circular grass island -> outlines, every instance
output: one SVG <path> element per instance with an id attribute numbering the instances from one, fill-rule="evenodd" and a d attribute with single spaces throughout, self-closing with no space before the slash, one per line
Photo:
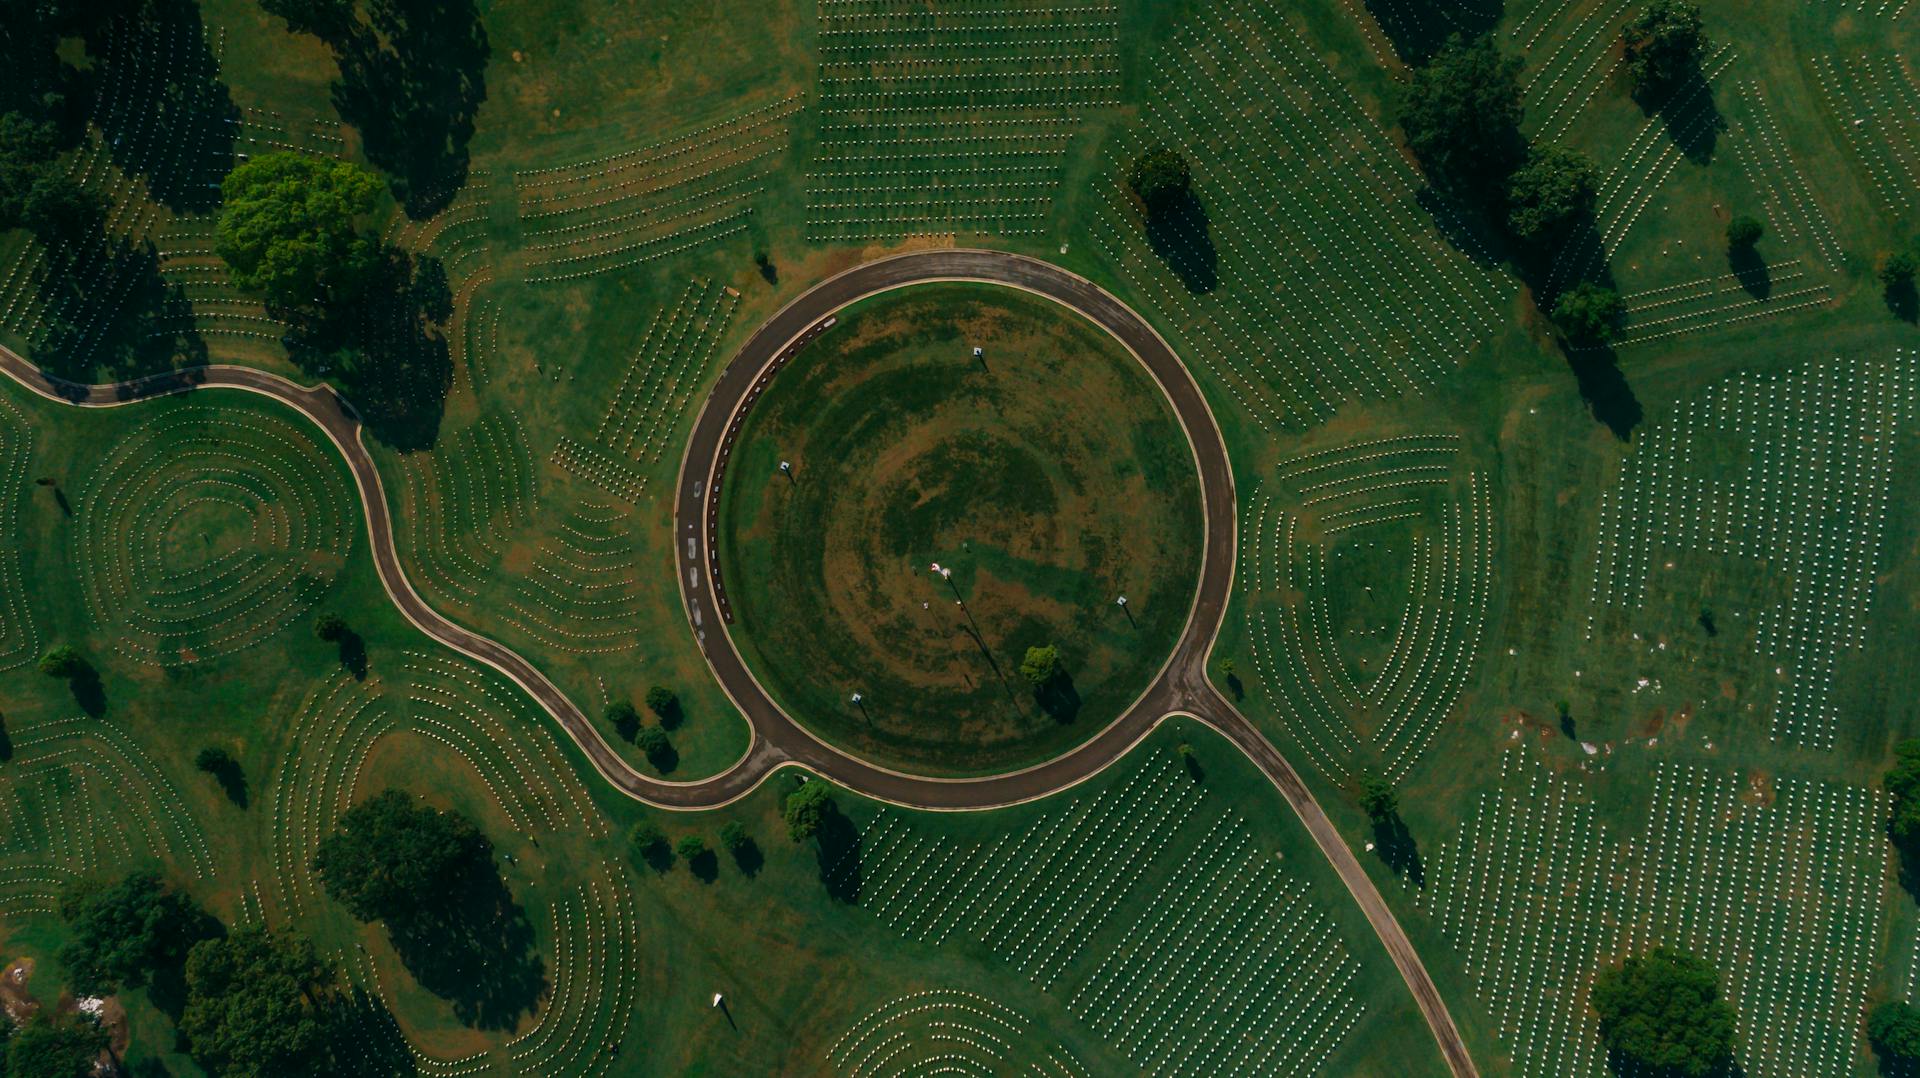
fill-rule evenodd
<path id="1" fill-rule="evenodd" d="M 1138 698 L 1163 666 L 1184 628 L 1198 578 L 1204 522 L 1191 449 L 1157 383 L 1117 341 L 1070 310 L 1020 291 L 988 285 L 934 284 L 890 292 L 854 304 L 775 376 L 743 420 L 721 489 L 719 559 L 734 617 L 731 638 L 760 683 L 795 720 L 834 745 L 883 765 L 926 774 L 967 775 L 1011 770 L 1042 762 L 1093 736 Z M 1021 672 L 1030 648 L 1055 648 L 1058 670 L 1038 684 Z"/>

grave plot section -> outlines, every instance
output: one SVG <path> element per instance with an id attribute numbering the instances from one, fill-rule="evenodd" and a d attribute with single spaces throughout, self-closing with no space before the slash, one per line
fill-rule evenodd
<path id="1" fill-rule="evenodd" d="M 1737 1062 L 1753 1078 L 1852 1073 L 1888 877 L 1882 795 L 1855 787 L 1676 763 L 1655 765 L 1650 813 L 1643 822 L 1609 828 L 1597 819 L 1582 777 L 1551 775 L 1517 751 L 1503 757 L 1501 789 L 1484 794 L 1459 831 L 1428 864 L 1428 885 L 1417 900 L 1461 953 L 1474 987 L 1522 1075 L 1603 1078 L 1609 1071 L 1588 996 L 1599 968 L 1660 944 L 1686 949 L 1719 969 L 1726 996 L 1739 1014 Z"/>
<path id="2" fill-rule="evenodd" d="M 497 845 L 511 847 L 530 839 L 558 849 L 580 839 L 605 839 L 610 829 L 558 748 L 537 724 L 544 720 L 519 689 L 459 658 L 407 650 L 386 678 L 363 681 L 340 669 L 316 683 L 282 724 L 284 760 L 269 778 L 263 799 L 272 809 L 272 878 L 248 908 L 270 923 L 328 921 L 351 933 L 341 908 L 326 897 L 311 863 L 317 847 L 347 809 L 380 789 L 369 778 L 369 760 L 395 737 L 421 739 L 459 759 L 469 770 L 509 833 L 490 832 Z M 596 1075 L 605 1072 L 635 1010 L 637 979 L 629 958 L 639 947 L 637 911 L 629 877 L 616 863 L 603 860 L 556 866 L 540 876 L 541 887 L 511 884 L 534 924 L 533 948 L 545 969 L 547 989 L 516 1034 L 460 1057 L 443 1054 L 407 1034 L 395 1021 L 396 993 L 366 949 L 342 946 L 334 955 L 362 1002 L 355 1017 L 373 1055 L 409 1054 L 422 1075 L 449 1077 L 478 1073 Z"/>
<path id="3" fill-rule="evenodd" d="M 1480 793 L 1456 836 L 1442 845 L 1425 865 L 1427 886 L 1414 895 L 1445 939 L 1457 949 L 1475 996 L 1494 1019 L 1494 1030 L 1521 1075 L 1578 1078 L 1607 1074 L 1597 1025 L 1587 999 L 1596 972 L 1617 950 L 1619 937 L 1612 895 L 1616 848 L 1596 819 L 1579 779 L 1553 775 L 1514 751 L 1502 754 L 1500 788 Z"/>
<path id="4" fill-rule="evenodd" d="M 275 353 L 284 328 L 253 298 L 232 287 L 211 242 L 219 183 L 242 155 L 284 150 L 339 156 L 347 151 L 338 124 L 233 104 L 219 74 L 226 32 L 202 27 L 195 5 L 143 5 L 111 18 L 89 35 L 91 96 L 88 138 L 66 162 L 67 175 L 103 201 L 107 211 L 102 235 L 46 249 L 37 242 L 22 242 L 0 274 L 0 326 L 31 343 L 37 360 L 80 378 L 93 378 L 98 368 L 117 374 L 169 365 L 180 358 L 201 359 L 209 344 L 248 355 Z"/>
<path id="5" fill-rule="evenodd" d="M 979 993 L 958 989 L 929 989 L 888 1001 L 860 1018 L 828 1048 L 828 1060 L 840 1078 L 874 1078 L 915 1074 L 995 1075 L 1017 1073 L 1038 1078 L 1082 1078 L 1089 1073 L 1063 1046 L 1046 1046 L 1027 1017 Z"/>
<path id="6" fill-rule="evenodd" d="M 611 504 L 584 503 L 561 517 L 556 532 L 537 543 L 527 572 L 516 579 L 503 619 L 552 650 L 579 655 L 629 652 L 635 647 L 635 624 L 646 615 L 638 595 L 638 548 L 624 509 Z"/>
<path id="7" fill-rule="evenodd" d="M 1478 652 L 1492 586 L 1494 521 L 1490 493 L 1482 476 L 1459 463 L 1457 435 L 1414 435 L 1379 439 L 1305 454 L 1280 463 L 1272 489 L 1248 494 L 1243 527 L 1242 608 L 1255 678 L 1247 698 L 1267 707 L 1314 766 L 1336 781 L 1365 769 L 1397 781 L 1411 770 L 1462 694 Z"/>
<path id="8" fill-rule="evenodd" d="M 617 154 L 559 167 L 518 172 L 513 177 L 530 282 L 549 282 L 576 279 L 658 260 L 745 230 L 755 199 L 790 148 L 789 123 L 804 103 L 796 94 L 698 128 L 686 134 Z"/>
<path id="9" fill-rule="evenodd" d="M 29 468 L 33 431 L 26 414 L 10 401 L 0 397 L 0 671 L 11 670 L 36 660 L 40 650 L 40 637 L 27 601 L 27 593 L 19 553 L 25 541 L 21 521 L 21 508 L 29 493 Z"/>
<path id="10" fill-rule="evenodd" d="M 106 449 L 75 497 L 74 562 L 89 618 L 123 656 L 139 663 L 166 666 L 197 663 L 247 648 L 278 633 L 313 606 L 327 591 L 351 550 L 357 502 L 329 448 L 315 441 L 308 425 L 248 401 L 228 398 L 217 405 L 175 400 L 144 404 L 142 422 Z"/>
<path id="11" fill-rule="evenodd" d="M 1622 61 L 1620 45 L 1621 29 L 1639 10 L 1631 0 L 1528 0 L 1511 11 L 1501 45 L 1526 60 L 1527 68 L 1522 80 L 1525 121 L 1536 133 L 1534 137 L 1550 141 L 1560 139 L 1573 129 L 1580 114 L 1614 75 Z"/>
<path id="12" fill-rule="evenodd" d="M 1662 765 L 1654 777 L 1653 809 L 1644 838 L 1634 852 L 1634 876 L 1626 900 L 1630 911 L 1658 911 L 1631 934 L 1629 947 L 1642 950 L 1657 940 L 1681 945 L 1725 971 L 1727 996 L 1740 1013 L 1740 1060 L 1751 1078 L 1847 1073 L 1861 1048 L 1860 1029 L 1885 892 L 1890 880 L 1884 825 L 1887 809 L 1880 791 L 1752 773 L 1740 777 L 1697 765 Z"/>
<path id="13" fill-rule="evenodd" d="M 438 451 L 405 457 L 401 501 L 406 557 L 420 587 L 469 618 L 493 618 L 552 655 L 586 656 L 632 651 L 642 619 L 637 537 L 628 521 L 628 510 L 611 502 L 585 501 L 561 507 L 550 503 L 542 516 L 532 455 L 516 421 L 490 414 L 446 440 Z"/>
<path id="14" fill-rule="evenodd" d="M 488 414 L 444 439 L 433 453 L 416 453 L 401 458 L 404 474 L 400 499 L 407 555 L 420 570 L 420 582 L 446 601 L 469 608 L 481 597 L 483 583 L 500 573 L 509 549 L 533 519 L 536 501 L 534 462 L 518 420 Z"/>
<path id="15" fill-rule="evenodd" d="M 550 461 L 569 473 L 627 502 L 637 502 L 647 487 L 649 470 L 660 462 L 678 423 L 706 371 L 712 367 L 716 351 L 741 297 L 733 288 L 695 279 L 687 285 L 672 308 L 654 313 L 591 439 L 562 435 Z"/>
<path id="16" fill-rule="evenodd" d="M 465 371 L 467 388 L 476 393 L 485 388 L 489 378 L 488 360 L 496 339 L 499 309 L 480 293 L 494 278 L 494 257 L 489 235 L 492 190 L 488 171 L 479 168 L 469 172 L 466 183 L 444 209 L 426 221 L 416 222 L 400 214 L 387 227 L 384 241 L 412 252 L 417 259 L 436 259 L 444 273 L 453 300 L 445 334 L 455 360 L 455 371 Z"/>
<path id="17" fill-rule="evenodd" d="M 198 879 L 214 875 L 215 867 L 203 827 L 191 814 L 181 793 L 120 723 L 83 716 L 15 725 L 9 730 L 13 753 L 0 777 L 0 914 L 55 913 L 57 896 L 64 884 L 81 875 L 105 875 L 161 860 Z"/>
<path id="18" fill-rule="evenodd" d="M 549 947 L 553 957 L 553 987 L 533 1027 L 506 1043 L 507 1073 L 518 1075 L 601 1075 L 611 1066 L 636 1010 L 638 979 L 631 956 L 643 947 L 634 893 L 627 873 L 614 861 L 598 864 L 585 882 L 569 890 L 550 910 Z"/>
<path id="19" fill-rule="evenodd" d="M 1814 192 L 1769 99 L 1767 88 L 1758 80 L 1742 80 L 1735 85 L 1734 112 L 1740 136 L 1730 143 L 1761 200 L 1769 233 L 1784 238 L 1829 266 L 1838 266 L 1843 256 L 1832 223 L 1814 196 Z"/>
<path id="20" fill-rule="evenodd" d="M 1196 12 L 1155 61 L 1142 125 L 1107 148 L 1091 231 L 1094 244 L 1160 325 L 1173 329 L 1184 358 L 1209 372 L 1264 429 L 1303 429 L 1329 417 L 1343 402 L 1418 394 L 1446 375 L 1500 321 L 1509 283 L 1450 248 L 1417 198 L 1424 184 L 1376 119 L 1367 114 L 1288 21 L 1284 8 L 1267 0 L 1228 0 Z M 1133 161 L 1157 145 L 1178 152 L 1192 169 L 1192 195 L 1149 212 L 1126 182 Z"/>
<path id="21" fill-rule="evenodd" d="M 1024 0 L 942 0 L 911 6 L 892 0 L 827 0 L 819 5 L 821 111 L 818 149 L 807 180 L 807 235 L 813 240 L 888 239 L 917 234 L 1021 234 L 1045 230 L 1065 153 L 1087 109 L 1119 104 L 1118 7 L 1102 0 L 1060 5 Z"/>
<path id="22" fill-rule="evenodd" d="M 1069 1011 L 1143 1070 L 1176 1078 L 1184 1075 L 1317 1073 L 1341 1046 L 1366 1005 L 1349 986 L 1360 967 L 1306 888 L 1253 840 L 1241 815 L 1208 799 L 1203 788 L 1164 756 L 1156 756 L 1101 794 L 1070 798 L 1032 824 L 979 844 L 942 839 L 901 814 L 884 812 L 871 823 L 825 878 L 830 892 L 857 903 L 904 937 L 938 945 L 957 935 L 979 942 L 1038 987 L 1064 1000 Z"/>
<path id="23" fill-rule="evenodd" d="M 1733 46 L 1721 43 L 1700 60 L 1702 79 L 1679 91 L 1663 109 L 1647 117 L 1626 145 L 1603 162 L 1595 201 L 1593 239 L 1586 244 L 1569 244 L 1557 254 L 1549 278 L 1550 287 L 1561 288 L 1586 276 L 1595 276 L 1656 201 L 1677 168 L 1708 138 L 1718 132 L 1724 121 L 1715 103 L 1720 79 L 1739 59 Z M 1613 23 L 1609 42 L 1617 41 L 1620 25 Z"/>
<path id="24" fill-rule="evenodd" d="M 1602 496 L 1586 638 L 1645 651 L 1637 626 L 1646 612 L 1691 624 L 1694 610 L 1711 604 L 1712 620 L 1749 636 L 1756 659 L 1744 683 L 1773 687 L 1771 739 L 1814 748 L 1832 749 L 1840 716 L 1832 700 L 1834 675 L 1842 653 L 1862 647 L 1867 629 L 1896 452 L 1914 405 L 1914 355 L 1900 350 L 1889 358 L 1837 357 L 1784 377 L 1738 376 L 1720 383 L 1644 434 L 1621 465 L 1616 484 Z"/>
<path id="25" fill-rule="evenodd" d="M 1920 192 L 1920 87 L 1905 57 L 1887 51 L 1872 50 L 1813 58 L 1811 66 L 1825 106 L 1850 151 L 1867 175 L 1873 196 L 1882 208 L 1902 218 L 1911 218 Z"/>

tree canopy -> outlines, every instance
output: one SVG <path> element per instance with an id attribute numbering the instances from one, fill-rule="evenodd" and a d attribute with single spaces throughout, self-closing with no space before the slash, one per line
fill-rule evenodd
<path id="1" fill-rule="evenodd" d="M 1361 780 L 1361 806 L 1371 820 L 1378 823 L 1390 820 L 1398 814 L 1398 796 L 1391 783 L 1378 775 L 1366 775 Z"/>
<path id="2" fill-rule="evenodd" d="M 1189 192 L 1191 185 L 1191 169 L 1185 158 L 1171 148 L 1157 144 L 1146 151 L 1134 161 L 1129 169 L 1127 180 L 1129 186 L 1149 209 L 1156 209 Z"/>
<path id="3" fill-rule="evenodd" d="M 830 815 L 837 810 L 826 782 L 816 780 L 805 783 L 786 797 L 783 808 L 783 815 L 791 839 L 797 843 L 817 834 Z"/>
<path id="4" fill-rule="evenodd" d="M 63 678 L 72 678 L 87 670 L 87 662 L 72 645 L 59 645 L 50 649 L 38 659 L 37 667 L 40 672 L 50 677 Z"/>
<path id="5" fill-rule="evenodd" d="M 1698 6 L 1685 0 L 1653 0 L 1645 10 L 1622 29 L 1628 73 L 1636 94 L 1644 98 L 1661 99 L 1698 74 L 1699 60 L 1707 43 Z"/>
<path id="6" fill-rule="evenodd" d="M 124 986 L 143 987 L 157 970 L 180 967 L 194 944 L 218 934 L 220 925 L 188 896 L 170 889 L 154 872 L 136 872 L 113 884 L 100 881 L 78 881 L 64 889 L 59 898 L 59 912 L 70 928 L 70 938 L 60 947 L 59 958 L 68 969 L 71 988 L 79 995 L 104 996 Z"/>
<path id="7" fill-rule="evenodd" d="M 1867 1024 L 1869 1041 L 1883 1062 L 1909 1066 L 1920 1061 L 1920 1011 L 1902 1001 L 1894 1000 L 1880 1004 L 1870 1012 Z"/>
<path id="8" fill-rule="evenodd" d="M 1561 294 L 1554 308 L 1553 319 L 1570 340 L 1584 344 L 1603 343 L 1612 339 L 1624 314 L 1624 304 L 1615 290 L 1589 282 L 1584 282 Z"/>
<path id="9" fill-rule="evenodd" d="M 1917 270 L 1920 270 L 1920 261 L 1911 252 L 1899 251 L 1889 255 L 1882 261 L 1879 271 L 1879 277 L 1884 287 L 1891 288 L 1912 284 Z"/>
<path id="10" fill-rule="evenodd" d="M 1417 68 L 1399 119 L 1409 146 L 1418 158 L 1428 179 L 1437 188 L 1483 201 L 1505 190 L 1505 180 L 1522 161 L 1526 146 L 1519 132 L 1522 107 L 1519 83 L 1520 59 L 1502 55 L 1489 36 L 1466 42 L 1455 35 L 1425 67 Z"/>
<path id="11" fill-rule="evenodd" d="M 1890 795 L 1892 815 L 1888 832 L 1894 844 L 1909 856 L 1920 855 L 1920 740 L 1907 740 L 1895 745 L 1895 763 L 1883 777 L 1883 785 Z"/>
<path id="12" fill-rule="evenodd" d="M 405 921 L 408 917 L 459 894 L 478 869 L 492 867 L 492 844 L 466 816 L 421 805 L 401 790 L 388 789 L 345 812 L 336 830 L 321 841 L 312 862 L 328 893 L 360 920 Z"/>
<path id="13" fill-rule="evenodd" d="M 604 712 L 604 718 L 624 740 L 633 741 L 641 728 L 641 720 L 638 712 L 631 702 L 625 699 L 618 699 L 611 703 Z"/>
<path id="14" fill-rule="evenodd" d="M 239 930 L 224 938 L 202 942 L 193 948 L 186 965 L 187 1000 L 178 1025 L 196 1060 L 216 1078 L 291 1078 L 332 1073 L 328 1058 L 327 1020 L 336 1000 L 336 973 L 304 936 L 256 929 Z"/>
<path id="15" fill-rule="evenodd" d="M 90 1016 L 75 1014 L 49 1015 L 42 1013 L 14 1033 L 6 1044 L 4 1073 L 7 1078 L 93 1078 L 95 1061 L 108 1044 L 108 1033 Z"/>
<path id="16" fill-rule="evenodd" d="M 665 725 L 671 725 L 678 722 L 681 715 L 681 703 L 676 693 L 667 687 L 656 685 L 649 688 L 644 701 L 647 708 Z"/>
<path id="17" fill-rule="evenodd" d="M 376 234 L 361 228 L 358 219 L 374 210 L 381 186 L 376 176 L 358 164 L 291 152 L 276 152 L 255 157 L 231 171 L 222 183 L 223 206 L 215 230 L 215 248 L 231 269 L 231 278 L 238 287 L 264 294 L 272 305 L 295 311 L 326 309 L 354 297 L 381 261 L 381 245 Z"/>
<path id="18" fill-rule="evenodd" d="M 1672 949 L 1657 947 L 1643 955 L 1628 958 L 1621 966 L 1601 970 L 1591 994 L 1592 1004 L 1600 1016 L 1600 1032 L 1610 1056 L 1645 1078 L 1714 1078 L 1725 1073 L 1733 1057 L 1736 1015 L 1731 1005 L 1720 997 L 1719 973 L 1701 959 Z"/>
<path id="19" fill-rule="evenodd" d="M 1746 215 L 1736 215 L 1728 224 L 1726 235 L 1729 247 L 1738 250 L 1751 248 L 1765 235 L 1765 225 L 1756 218 Z"/>
<path id="20" fill-rule="evenodd" d="M 1541 247 L 1557 244 L 1582 223 L 1592 219 L 1597 185 L 1595 171 L 1589 159 L 1575 150 L 1557 148 L 1531 150 L 1526 163 L 1511 176 L 1508 191 L 1508 228 L 1518 240 L 1530 246 Z"/>
<path id="21" fill-rule="evenodd" d="M 1032 685 L 1038 687 L 1044 686 L 1058 678 L 1063 669 L 1057 645 L 1049 643 L 1042 646 L 1032 646 L 1027 649 L 1019 667 L 1020 674 Z"/>

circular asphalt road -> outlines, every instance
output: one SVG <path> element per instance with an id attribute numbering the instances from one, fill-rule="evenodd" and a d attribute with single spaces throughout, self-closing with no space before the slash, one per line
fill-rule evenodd
<path id="1" fill-rule="evenodd" d="M 678 579 L 692 628 L 713 673 L 752 727 L 751 747 L 727 772 L 696 782 L 668 782 L 639 773 L 609 746 L 579 708 L 532 664 L 505 645 L 459 626 L 438 613 L 416 592 L 400 564 L 385 490 L 353 410 L 327 386 L 303 386 L 255 368 L 214 365 L 105 385 L 81 385 L 53 377 L 1 346 L 0 371 L 42 397 L 81 407 L 111 407 L 204 387 L 239 389 L 275 398 L 312 421 L 339 450 L 356 482 L 377 572 L 390 598 L 412 624 L 434 640 L 494 668 L 523 688 L 555 719 L 605 779 L 627 795 L 657 807 L 688 810 L 720 807 L 747 794 L 782 765 L 796 765 L 869 797 L 912 808 L 943 810 L 988 809 L 1041 798 L 1087 780 L 1117 760 L 1168 716 L 1183 715 L 1199 720 L 1232 742 L 1263 772 L 1293 809 L 1355 899 L 1407 984 L 1455 1078 L 1476 1078 L 1477 1071 L 1433 981 L 1384 900 L 1297 773 L 1256 727 L 1216 692 L 1205 675 L 1206 659 L 1230 598 L 1236 535 L 1233 478 L 1223 439 L 1204 397 L 1177 355 L 1143 318 L 1099 286 L 1052 264 L 1005 252 L 936 248 L 860 264 L 811 288 L 760 326 L 723 371 L 693 428 L 676 491 L 674 527 Z M 1133 354 L 1159 383 L 1187 434 L 1201 481 L 1205 530 L 1200 578 L 1182 637 L 1152 684 L 1126 712 L 1085 743 L 1045 763 L 1016 772 L 973 778 L 920 777 L 877 766 L 823 743 L 781 710 L 747 670 L 727 632 L 712 547 L 717 523 L 716 475 L 723 465 L 742 412 L 776 370 L 832 314 L 853 301 L 888 290 L 934 281 L 967 281 L 1015 287 L 1057 301 L 1105 329 Z"/>

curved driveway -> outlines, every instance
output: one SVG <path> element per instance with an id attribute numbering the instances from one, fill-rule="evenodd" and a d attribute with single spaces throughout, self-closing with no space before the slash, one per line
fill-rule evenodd
<path id="1" fill-rule="evenodd" d="M 604 778 L 627 795 L 661 808 L 715 808 L 742 797 L 783 764 L 798 765 L 865 795 L 912 808 L 951 810 L 1000 807 L 1049 795 L 1098 774 L 1171 715 L 1189 715 L 1216 730 L 1250 757 L 1294 810 L 1362 910 L 1405 980 L 1455 1078 L 1478 1076 L 1450 1014 L 1409 940 L 1360 864 L 1293 768 L 1251 723 L 1218 694 L 1206 677 L 1206 659 L 1230 597 L 1236 529 L 1232 472 L 1220 433 L 1203 396 L 1176 354 L 1145 320 L 1102 288 L 1052 264 L 1004 252 L 943 249 L 909 253 L 858 265 L 800 295 L 756 330 L 716 382 L 690 437 L 676 493 L 674 530 L 680 588 L 700 646 L 721 685 L 751 724 L 751 748 L 728 771 L 700 782 L 667 782 L 638 773 L 608 745 L 579 708 L 532 664 L 504 645 L 445 619 L 414 590 L 400 563 L 383 485 L 352 409 L 327 386 L 304 386 L 253 368 L 217 365 L 108 385 L 81 385 L 54 378 L 0 346 L 0 371 L 42 396 L 78 406 L 107 407 L 203 387 L 247 390 L 277 399 L 313 421 L 339 449 L 357 484 L 378 576 L 403 615 L 426 635 L 499 671 L 526 690 L 563 728 Z M 901 773 L 852 757 L 815 738 L 776 705 L 740 659 L 715 604 L 711 542 L 718 499 L 712 483 L 743 408 L 807 332 L 849 302 L 891 289 L 941 280 L 975 281 L 1018 288 L 1058 301 L 1105 329 L 1134 354 L 1160 384 L 1187 433 L 1201 481 L 1206 529 L 1200 578 L 1183 635 L 1152 685 L 1122 716 L 1088 741 L 1051 761 L 1018 772 L 975 778 L 934 778 Z"/>

